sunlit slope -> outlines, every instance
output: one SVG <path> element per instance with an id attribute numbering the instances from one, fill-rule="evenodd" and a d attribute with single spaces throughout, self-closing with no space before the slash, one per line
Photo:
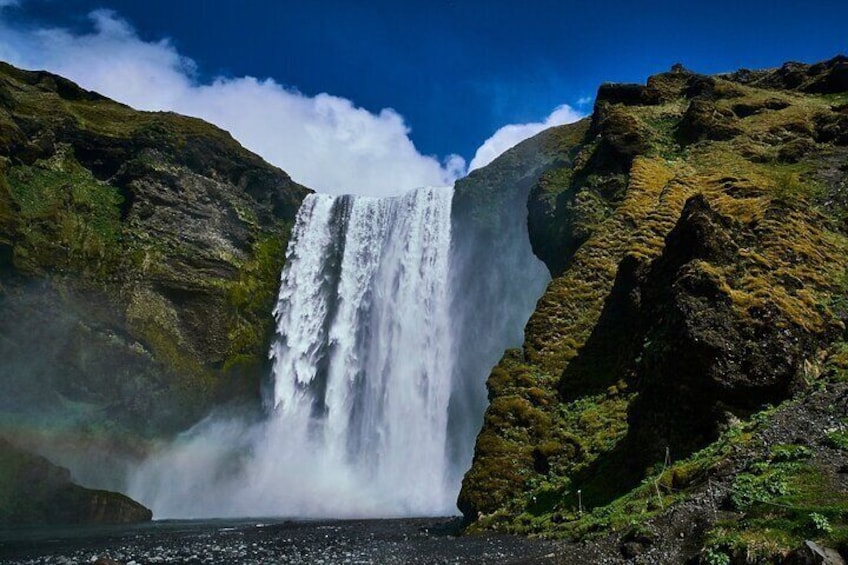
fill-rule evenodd
<path id="1" fill-rule="evenodd" d="M 527 326 L 524 347 L 507 353 L 488 379 L 491 403 L 459 501 L 462 511 L 480 526 L 575 536 L 604 532 L 645 521 L 690 488 L 706 485 L 707 472 L 669 484 L 665 502 L 646 502 L 655 492 L 639 485 L 662 471 L 666 458 L 677 463 L 716 441 L 724 430 L 767 406 L 845 378 L 848 277 L 848 189 L 848 67 L 843 57 L 814 66 L 791 64 L 778 70 L 707 77 L 679 68 L 650 78 L 646 85 L 602 85 L 589 128 L 579 123 L 543 132 L 549 162 L 530 190 L 528 205 L 530 241 L 555 276 Z M 817 509 L 842 525 L 844 507 L 824 511 L 815 500 L 799 498 L 793 504 Z M 803 536 L 788 523 L 784 548 Z M 720 467 L 721 456 L 708 463 Z"/>
<path id="2" fill-rule="evenodd" d="M 0 302 L 4 314 L 0 320 L 0 377 L 7 392 L 0 401 L 0 423 L 11 433 L 25 436 L 36 427 L 95 434 L 112 428 L 147 435 L 185 427 L 215 403 L 236 397 L 257 398 L 259 375 L 264 373 L 272 323 L 270 315 L 292 220 L 307 190 L 236 143 L 229 134 L 205 122 L 168 113 L 138 112 L 48 73 L 22 71 L 0 63 Z"/>

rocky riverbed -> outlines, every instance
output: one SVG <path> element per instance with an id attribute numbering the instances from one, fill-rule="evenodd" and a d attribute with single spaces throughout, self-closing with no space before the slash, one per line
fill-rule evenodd
<path id="1" fill-rule="evenodd" d="M 402 519 L 317 522 L 304 522 L 257 520 L 247 521 L 166 521 L 131 527 L 52 529 L 0 531 L 0 562 L 12 564 L 88 564 L 107 559 L 127 565 L 240 563 L 245 564 L 274 563 L 299 564 L 433 564 L 546 562 L 555 556 L 556 542 L 501 535 L 456 536 L 459 524 L 456 520 L 434 519 Z"/>

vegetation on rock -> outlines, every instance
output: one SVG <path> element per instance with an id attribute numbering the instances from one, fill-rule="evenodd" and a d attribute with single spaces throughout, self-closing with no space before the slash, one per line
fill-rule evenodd
<path id="1" fill-rule="evenodd" d="M 5 313 L 0 324 L 0 356 L 11 361 L 0 368 L 0 378 L 15 401 L 0 401 L 0 423 L 12 436 L 54 426 L 84 434 L 113 433 L 152 438 L 184 428 L 212 407 L 234 399 L 257 399 L 272 329 L 271 315 L 288 237 L 297 209 L 308 190 L 243 148 L 228 133 L 199 120 L 168 113 L 138 112 L 48 73 L 23 71 L 0 63 L 0 305 Z"/>
<path id="2" fill-rule="evenodd" d="M 650 78 L 645 85 L 604 85 L 599 91 L 592 120 L 555 128 L 528 142 L 547 153 L 527 190 L 529 230 L 534 249 L 555 275 L 526 328 L 524 347 L 508 352 L 489 378 L 490 405 L 458 503 L 473 526 L 578 538 L 630 528 L 665 515 L 668 506 L 680 505 L 721 475 L 722 466 L 748 457 L 716 504 L 725 516 L 700 533 L 701 547 L 714 556 L 727 549 L 726 557 L 758 544 L 756 531 L 778 532 L 767 553 L 785 555 L 804 535 L 842 544 L 848 523 L 848 502 L 835 495 L 834 466 L 845 465 L 844 455 L 821 456 L 818 444 L 772 446 L 763 454 L 756 431 L 760 411 L 821 386 L 837 387 L 846 370 L 846 258 L 848 254 L 848 132 L 846 58 L 839 57 L 815 66 L 791 64 L 776 70 L 707 77 L 679 68 Z M 791 505 L 792 512 L 765 511 L 764 503 Z M 830 430 L 827 442 L 839 444 L 839 430 Z M 521 145 L 501 159 L 516 160 Z"/>

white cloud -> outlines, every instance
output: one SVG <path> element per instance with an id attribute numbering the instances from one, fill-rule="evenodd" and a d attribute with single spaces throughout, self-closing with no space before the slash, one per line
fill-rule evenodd
<path id="1" fill-rule="evenodd" d="M 467 173 L 465 159 L 455 154 L 442 159 L 420 154 L 409 137 L 410 131 L 401 115 L 389 107 L 374 114 L 348 100 L 325 93 L 310 97 L 270 79 L 261 80 L 253 77 L 220 78 L 204 83 L 197 80 L 195 61 L 180 54 L 168 40 L 143 41 L 128 23 L 110 10 L 96 10 L 89 15 L 94 27 L 90 33 L 76 33 L 59 28 L 18 29 L 2 19 L 2 8 L 17 5 L 20 0 L 0 0 L 0 58 L 22 68 L 50 70 L 86 87 L 142 110 L 168 110 L 204 119 L 227 130 L 246 147 L 288 172 L 296 181 L 322 192 L 391 195 L 424 185 L 447 185 Z M 468 171 L 482 167 L 514 145 L 548 127 L 575 121 L 583 116 L 566 104 L 555 109 L 543 122 L 503 126 L 478 149 Z"/>
<path id="2" fill-rule="evenodd" d="M 465 161 L 453 155 L 441 162 L 436 158 L 419 154 L 409 136 L 409 130 L 402 116 L 390 108 L 374 114 L 356 106 L 350 100 L 326 94 L 311 97 L 285 87 L 271 79 L 261 80 L 252 77 L 219 78 L 209 83 L 196 81 L 194 62 L 178 53 L 169 41 L 146 42 L 123 20 L 111 11 L 99 10 L 89 14 L 95 26 L 91 33 L 79 34 L 56 28 L 19 30 L 0 19 L 0 59 L 25 68 L 44 69 L 68 77 L 84 87 L 143 110 L 169 110 L 202 118 L 229 131 L 245 146 L 286 171 L 298 182 L 324 192 L 381 195 L 397 194 L 418 186 L 450 184 L 465 172 Z M 11 0 L 0 0 L 1 7 Z"/>
<path id="3" fill-rule="evenodd" d="M 478 148 L 468 168 L 469 172 L 487 165 L 500 155 L 522 141 L 531 137 L 548 128 L 574 122 L 585 116 L 568 105 L 560 105 L 542 122 L 537 122 L 521 124 L 512 124 L 501 127 Z"/>

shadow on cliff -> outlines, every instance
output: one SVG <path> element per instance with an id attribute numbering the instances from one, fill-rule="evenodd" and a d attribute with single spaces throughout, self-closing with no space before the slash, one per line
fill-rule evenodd
<path id="1" fill-rule="evenodd" d="M 776 308 L 751 308 L 742 314 L 734 306 L 728 289 L 712 267 L 731 263 L 748 236 L 744 228 L 713 210 L 703 196 L 696 196 L 688 200 L 680 219 L 668 236 L 663 254 L 649 264 L 629 255 L 620 264 L 614 288 L 607 299 L 597 326 L 580 352 L 562 374 L 559 394 L 566 402 L 607 391 L 611 387 L 637 395 L 628 410 L 627 433 L 612 450 L 596 459 L 587 469 L 574 477 L 575 488 L 581 488 L 587 506 L 602 506 L 639 484 L 645 477 L 662 466 L 667 452 L 672 460 L 681 460 L 715 440 L 724 426 L 737 417 L 745 417 L 767 405 L 785 400 L 799 385 L 806 352 L 814 351 L 818 336 L 785 319 Z"/>

